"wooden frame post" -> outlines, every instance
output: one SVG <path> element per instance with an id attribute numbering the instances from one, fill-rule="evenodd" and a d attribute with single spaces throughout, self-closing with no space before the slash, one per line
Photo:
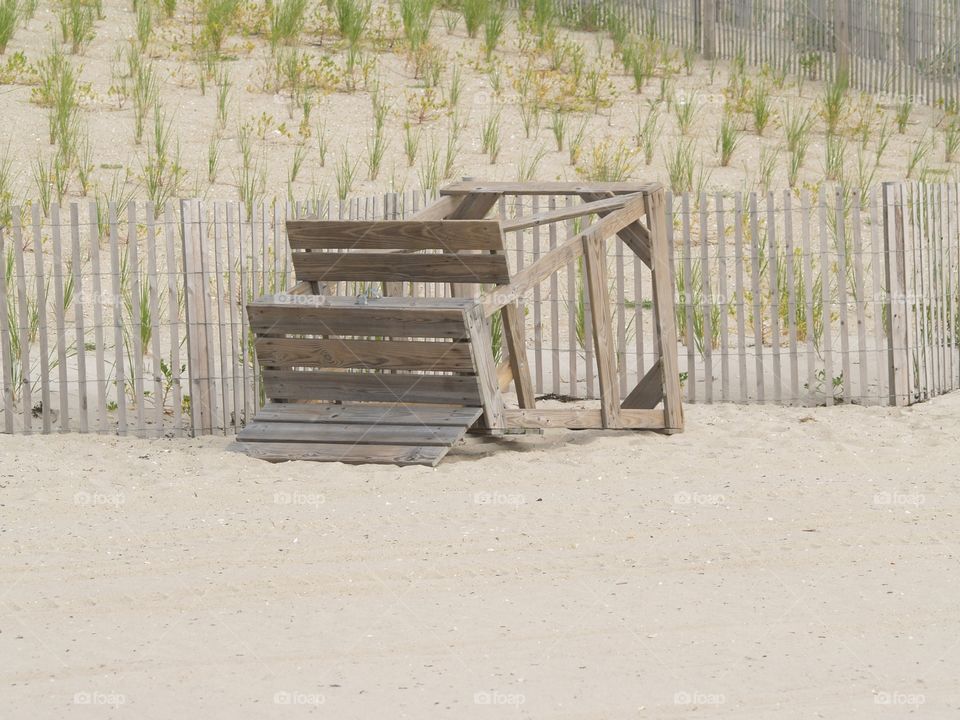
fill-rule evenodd
<path id="1" fill-rule="evenodd" d="M 907 324 L 905 320 L 908 310 L 908 300 L 906 296 L 906 277 L 904 227 L 902 186 L 896 183 L 883 183 L 884 260 L 885 276 L 887 291 L 883 301 L 886 319 L 887 348 L 889 391 L 889 403 L 894 406 L 908 405 L 910 401 L 909 382 L 909 345 Z"/>
<path id="2" fill-rule="evenodd" d="M 604 428 L 622 428 L 620 413 L 620 393 L 613 336 L 606 262 L 606 237 L 585 237 L 582 239 L 593 332 L 593 338 L 596 355 L 601 399 L 601 420 Z"/>
<path id="3" fill-rule="evenodd" d="M 662 376 L 665 430 L 669 433 L 683 430 L 684 424 L 679 377 L 677 336 L 674 309 L 675 288 L 670 266 L 670 249 L 667 235 L 664 192 L 662 187 L 645 195 L 646 216 L 651 248 L 651 270 L 655 320 L 657 327 L 657 347 L 662 366 Z"/>

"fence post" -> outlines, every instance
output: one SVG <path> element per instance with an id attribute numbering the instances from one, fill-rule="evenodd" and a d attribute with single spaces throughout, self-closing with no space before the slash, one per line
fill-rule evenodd
<path id="1" fill-rule="evenodd" d="M 909 352 L 905 314 L 907 308 L 904 226 L 901 187 L 898 183 L 883 183 L 884 260 L 887 291 L 883 297 L 888 353 L 889 401 L 892 406 L 909 405 Z"/>
<path id="2" fill-rule="evenodd" d="M 700 15 L 702 32 L 701 41 L 701 51 L 704 58 L 710 60 L 716 59 L 716 19 L 715 0 L 700 0 Z"/>
<path id="3" fill-rule="evenodd" d="M 193 227 L 194 222 L 193 213 L 194 205 L 192 201 L 181 200 L 181 227 L 185 297 L 185 315 L 190 392 L 191 435 L 195 436 L 212 433 L 211 398 L 208 365 L 209 352 L 206 329 L 205 278 L 202 261 L 203 251 L 201 244 L 202 235 L 198 231 L 201 218 L 197 212 L 197 232 Z"/>
<path id="4" fill-rule="evenodd" d="M 834 24 L 835 56 L 836 62 L 834 79 L 849 85 L 850 79 L 850 38 L 849 34 L 850 22 L 850 0 L 834 0 Z"/>

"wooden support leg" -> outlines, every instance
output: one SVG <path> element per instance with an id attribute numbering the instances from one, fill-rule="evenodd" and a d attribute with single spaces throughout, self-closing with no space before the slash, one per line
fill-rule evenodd
<path id="1" fill-rule="evenodd" d="M 651 272 L 653 289 L 654 313 L 657 330 L 657 349 L 662 366 L 664 410 L 666 432 L 682 431 L 684 426 L 678 363 L 677 336 L 674 311 L 674 294 L 673 279 L 670 269 L 669 245 L 667 236 L 663 189 L 645 195 L 646 215 L 651 243 Z"/>
<path id="2" fill-rule="evenodd" d="M 495 193 L 477 193 L 464 196 L 455 210 L 448 215 L 447 219 L 454 220 L 483 219 L 499 200 L 500 195 Z M 472 297 L 478 294 L 480 286 L 473 283 L 451 283 L 451 296 L 459 298 Z"/>
<path id="3" fill-rule="evenodd" d="M 531 379 L 524 338 L 524 322 L 517 303 L 511 303 L 503 307 L 501 313 L 503 333 L 503 337 L 508 353 L 509 362 L 520 408 L 535 408 L 535 395 Z"/>
<path id="4" fill-rule="evenodd" d="M 477 373 L 485 420 L 488 430 L 505 429 L 503 401 L 498 382 L 492 347 L 491 336 L 481 308 L 478 306 L 465 312 L 465 319 L 467 334 L 472 346 L 475 369 Z"/>
<path id="5" fill-rule="evenodd" d="M 592 238 L 586 237 L 583 241 L 586 273 L 600 388 L 601 402 L 601 417 L 604 428 L 622 428 L 619 383 L 617 374 L 610 307 L 605 250 L 605 238 L 599 237 Z"/>

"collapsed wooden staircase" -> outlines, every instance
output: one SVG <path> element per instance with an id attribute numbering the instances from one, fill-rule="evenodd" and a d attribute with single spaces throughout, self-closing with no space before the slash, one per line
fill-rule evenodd
<path id="1" fill-rule="evenodd" d="M 620 183 L 566 184 L 467 184 L 448 187 L 439 201 L 405 221 L 289 221 L 286 227 L 298 283 L 289 293 L 261 298 L 246 305 L 268 402 L 237 438 L 236 448 L 269 461 L 300 460 L 434 465 L 474 426 L 490 432 L 547 427 L 682 430 L 673 291 L 660 187 Z M 537 408 L 527 365 L 523 322 L 518 303 L 524 294 L 579 257 L 584 258 L 601 399 L 600 410 Z M 606 272 L 605 241 L 618 236 L 651 270 L 659 360 L 622 402 L 617 381 Z M 503 233 L 590 215 L 599 219 L 511 278 L 504 252 Z M 584 203 L 510 221 L 482 220 L 504 193 L 578 195 Z M 407 282 L 450 286 L 453 297 L 403 297 Z M 490 331 L 490 317 L 500 314 L 506 361 L 497 368 Z M 347 281 L 362 291 L 357 296 L 332 295 L 333 284 Z M 516 389 L 518 408 L 506 408 L 502 393 L 512 382 Z"/>

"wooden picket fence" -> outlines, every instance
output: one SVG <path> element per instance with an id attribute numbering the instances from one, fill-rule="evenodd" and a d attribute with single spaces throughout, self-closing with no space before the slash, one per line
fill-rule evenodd
<path id="1" fill-rule="evenodd" d="M 960 100 L 960 3 L 939 0 L 615 0 L 605 3 L 565 0 L 560 3 L 575 20 L 591 12 L 591 24 L 603 25 L 606 13 L 616 12 L 637 35 L 658 38 L 676 47 L 694 49 L 708 58 L 733 59 L 741 54 L 753 66 L 768 65 L 773 68 L 816 79 L 832 79 L 843 69 L 853 87 L 894 98 L 911 98 L 919 104 L 954 104 Z"/>
<path id="2" fill-rule="evenodd" d="M 342 203 L 280 203 L 248 209 L 237 203 L 184 201 L 158 212 L 148 203 L 119 208 L 75 203 L 42 216 L 37 204 L 15 213 L 12 228 L 0 230 L 0 357 L 3 385 L 3 432 L 101 432 L 148 436 L 232 433 L 253 417 L 263 399 L 244 306 L 246 300 L 288 288 L 294 280 L 283 224 L 287 218 L 306 216 L 364 219 L 401 218 L 425 204 L 419 192 L 355 199 Z M 956 185 L 888 184 L 864 197 L 848 192 L 668 196 L 668 227 L 674 252 L 680 367 L 686 401 L 820 405 L 846 402 L 905 406 L 960 386 L 960 194 Z M 579 263 L 573 263 L 525 298 L 528 353 L 536 393 L 559 398 L 594 398 L 599 386 L 591 346 L 590 308 Z M 608 254 L 620 388 L 633 387 L 655 360 L 649 277 L 633 254 L 610 242 Z M 573 220 L 564 227 L 532 228 L 507 234 L 508 258 L 514 273 L 580 229 Z M 549 210 L 557 198 L 509 195 L 498 206 L 503 218 Z M 342 282 L 334 291 L 352 296 L 365 288 Z M 436 293 L 438 288 L 422 285 L 406 289 L 420 295 Z"/>

